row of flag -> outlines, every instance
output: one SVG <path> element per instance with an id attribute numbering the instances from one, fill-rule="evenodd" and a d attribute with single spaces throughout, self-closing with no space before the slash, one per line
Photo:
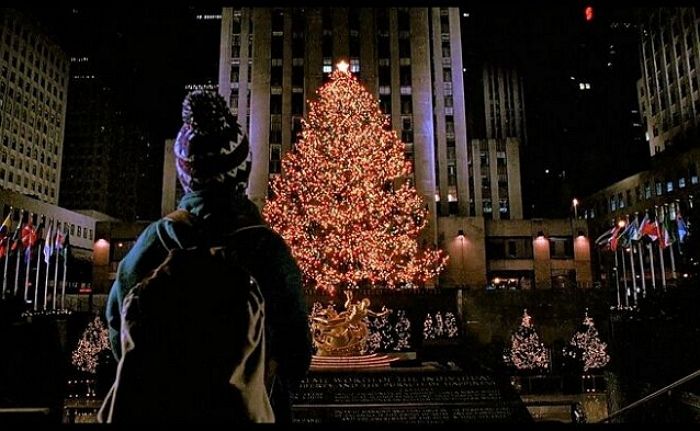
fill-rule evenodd
<path id="1" fill-rule="evenodd" d="M 45 226 L 43 220 L 38 226 L 34 226 L 31 217 L 29 217 L 27 223 L 19 223 L 12 233 L 12 212 L 10 212 L 0 226 L 0 260 L 11 252 L 15 252 L 20 245 L 25 254 L 25 262 L 30 263 L 32 249 L 36 244 L 43 234 Z M 60 253 L 62 257 L 66 257 L 69 251 L 69 231 L 56 230 L 52 223 L 46 233 L 43 250 L 45 263 L 49 263 L 51 256 L 55 253 Z"/>
<path id="2" fill-rule="evenodd" d="M 659 246 L 663 249 L 669 246 L 676 241 L 683 243 L 688 234 L 688 225 L 678 211 L 674 220 L 668 213 L 665 216 L 657 217 L 653 222 L 647 213 L 640 223 L 635 215 L 631 222 L 621 223 L 612 227 L 599 236 L 595 241 L 596 245 L 616 251 L 620 247 L 629 247 L 633 242 L 637 242 L 646 237 L 652 241 L 658 241 Z"/>

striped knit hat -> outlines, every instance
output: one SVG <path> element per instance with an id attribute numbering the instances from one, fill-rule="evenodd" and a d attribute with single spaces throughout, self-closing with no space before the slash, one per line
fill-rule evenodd
<path id="1" fill-rule="evenodd" d="M 244 192 L 246 188 L 251 167 L 251 156 L 248 139 L 241 131 L 223 98 L 216 92 L 198 90 L 189 93 L 184 99 L 182 113 L 183 124 L 175 141 L 174 148 L 178 178 L 186 192 L 201 190 L 214 183 L 226 183 Z"/>

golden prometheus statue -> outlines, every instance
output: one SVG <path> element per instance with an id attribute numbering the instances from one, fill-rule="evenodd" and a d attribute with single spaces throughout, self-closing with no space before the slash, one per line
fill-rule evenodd
<path id="1" fill-rule="evenodd" d="M 312 329 L 314 343 L 318 350 L 317 355 L 322 356 L 347 356 L 360 355 L 364 349 L 369 334 L 369 330 L 365 318 L 369 316 L 380 317 L 388 315 L 392 311 L 387 309 L 378 314 L 369 309 L 370 301 L 367 297 L 359 301 L 352 302 L 353 295 L 351 291 L 345 291 L 346 300 L 344 304 L 346 310 L 339 313 L 331 305 L 314 313 L 312 317 Z"/>

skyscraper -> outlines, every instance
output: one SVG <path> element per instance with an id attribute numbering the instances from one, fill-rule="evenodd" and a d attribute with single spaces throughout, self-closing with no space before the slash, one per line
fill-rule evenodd
<path id="1" fill-rule="evenodd" d="M 54 204 L 58 203 L 66 109 L 69 61 L 63 50 L 45 34 L 43 30 L 22 14 L 10 9 L 0 9 L 0 133 L 2 144 L 0 148 L 0 183 L 4 188 L 21 193 L 35 196 L 42 201 Z"/>
<path id="2" fill-rule="evenodd" d="M 437 215 L 470 215 L 470 203 L 474 201 L 470 194 L 459 10 L 455 8 L 345 8 L 223 8 L 220 52 L 219 91 L 229 102 L 243 129 L 248 131 L 254 158 L 248 193 L 254 202 L 262 207 L 268 194 L 269 177 L 281 174 L 281 159 L 292 147 L 301 128 L 301 119 L 307 111 L 306 101 L 313 98 L 315 90 L 321 86 L 341 58 L 350 63 L 350 70 L 378 97 L 382 110 L 390 117 L 392 126 L 406 143 L 405 154 L 414 166 L 413 182 L 431 212 L 428 239 L 437 242 Z"/>
<path id="3" fill-rule="evenodd" d="M 670 7 L 657 9 L 642 16 L 640 55 L 642 75 L 637 88 L 642 117 L 651 156 L 662 152 L 675 143 L 689 137 L 687 132 L 692 132 L 697 138 L 697 128 L 700 115 L 700 20 L 697 7 L 691 8 Z"/>

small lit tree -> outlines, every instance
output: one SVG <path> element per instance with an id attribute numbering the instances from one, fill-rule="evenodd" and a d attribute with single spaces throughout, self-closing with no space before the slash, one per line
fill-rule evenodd
<path id="1" fill-rule="evenodd" d="M 352 288 L 364 284 L 392 287 L 422 284 L 436 277 L 445 266 L 448 257 L 441 250 L 419 247 L 419 235 L 426 226 L 428 213 L 425 204 L 407 178 L 411 172 L 411 165 L 404 157 L 405 145 L 390 127 L 387 116 L 380 110 L 378 100 L 364 88 L 348 70 L 348 63 L 341 62 L 330 76 L 330 81 L 317 90 L 318 100 L 310 103 L 308 118 L 303 121 L 301 136 L 293 149 L 284 156 L 282 174 L 271 181 L 273 195 L 262 211 L 270 226 L 286 240 L 303 273 L 305 281 L 316 288 L 331 292 L 339 288 Z"/>
<path id="2" fill-rule="evenodd" d="M 592 318 L 588 316 L 587 310 L 581 327 L 573 336 L 569 343 L 564 349 L 564 355 L 579 362 L 583 367 L 584 372 L 594 369 L 598 369 L 602 368 L 608 364 L 610 357 L 606 352 L 607 345 L 600 340 Z"/>
<path id="3" fill-rule="evenodd" d="M 511 346 L 504 358 L 506 362 L 511 364 L 520 370 L 528 370 L 545 369 L 549 368 L 550 360 L 548 351 L 541 341 L 531 321 L 531 317 L 527 314 L 527 310 L 524 310 L 521 324 L 511 338 Z"/>
<path id="4" fill-rule="evenodd" d="M 99 355 L 104 351 L 110 349 L 108 337 L 108 330 L 102 322 L 98 315 L 89 323 L 77 345 L 76 349 L 72 353 L 72 364 L 81 371 L 92 374 L 96 374 L 99 363 Z"/>

